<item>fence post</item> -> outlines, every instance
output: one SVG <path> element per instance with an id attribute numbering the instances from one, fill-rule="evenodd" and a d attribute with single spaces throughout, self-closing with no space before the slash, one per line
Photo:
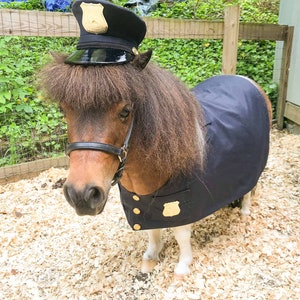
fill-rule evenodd
<path id="1" fill-rule="evenodd" d="M 279 85 L 279 90 L 277 102 L 277 108 L 276 112 L 277 126 L 279 130 L 283 129 L 284 123 L 284 115 L 287 97 L 287 92 L 288 80 L 290 64 L 292 48 L 294 28 L 295 27 L 291 26 L 287 28 L 286 36 L 284 41 L 282 54 L 281 69 Z"/>
<path id="2" fill-rule="evenodd" d="M 224 13 L 224 29 L 223 44 L 222 67 L 222 74 L 236 74 L 237 56 L 239 31 L 240 6 L 230 6 L 225 8 Z"/>

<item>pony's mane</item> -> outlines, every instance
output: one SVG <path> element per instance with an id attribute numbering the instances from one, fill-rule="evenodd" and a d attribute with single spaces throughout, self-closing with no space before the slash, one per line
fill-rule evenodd
<path id="1" fill-rule="evenodd" d="M 45 66 L 39 74 L 41 88 L 46 92 L 47 98 L 60 104 L 64 104 L 77 110 L 86 111 L 93 109 L 107 111 L 113 103 L 117 103 L 121 100 L 131 101 L 134 108 L 135 120 L 131 142 L 131 149 L 139 149 L 134 153 L 138 153 L 145 162 L 149 162 L 158 171 L 172 175 L 182 172 L 188 173 L 195 164 L 203 166 L 205 154 L 205 142 L 203 120 L 204 120 L 200 106 L 194 95 L 189 91 L 185 85 L 170 73 L 151 63 L 147 65 L 145 69 L 139 70 L 131 64 L 104 66 L 91 66 L 87 67 L 64 64 L 65 56 L 56 54 L 54 61 Z"/>

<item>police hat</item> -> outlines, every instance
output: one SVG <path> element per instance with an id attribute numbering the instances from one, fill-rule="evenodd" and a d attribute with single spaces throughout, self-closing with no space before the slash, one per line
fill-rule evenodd
<path id="1" fill-rule="evenodd" d="M 138 47 L 146 33 L 146 27 L 145 22 L 132 12 L 124 8 L 103 0 L 78 0 L 73 3 L 72 8 L 73 13 L 80 27 L 80 38 L 77 46 L 77 50 L 66 59 L 64 63 L 71 64 L 91 65 L 116 64 L 120 64 L 130 62 L 138 53 Z"/>

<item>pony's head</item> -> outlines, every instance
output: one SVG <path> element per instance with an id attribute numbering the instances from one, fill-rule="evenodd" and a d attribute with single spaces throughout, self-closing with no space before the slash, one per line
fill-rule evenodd
<path id="1" fill-rule="evenodd" d="M 69 149 L 70 165 L 69 174 L 64 187 L 64 193 L 67 200 L 76 210 L 79 215 L 88 214 L 92 215 L 99 214 L 103 209 L 113 180 L 120 167 L 120 157 L 118 152 L 124 145 L 125 140 L 129 140 L 130 147 L 123 174 L 129 174 L 139 171 L 143 171 L 144 176 L 155 178 L 168 178 L 181 172 L 188 172 L 194 164 L 202 165 L 204 157 L 204 144 L 203 121 L 201 110 L 197 101 L 187 88 L 171 74 L 151 63 L 147 64 L 151 55 L 151 51 L 137 56 L 132 62 L 118 65 L 90 66 L 64 64 L 66 56 L 55 54 L 54 61 L 45 66 L 40 73 L 41 86 L 46 93 L 48 98 L 58 103 L 65 115 L 68 128 L 68 138 L 71 145 Z M 90 149 L 86 143 L 94 146 L 98 146 L 102 149 Z M 102 144 L 108 145 L 109 149 L 105 148 Z"/>
<path id="2" fill-rule="evenodd" d="M 146 34 L 146 26 L 144 21 L 130 11 L 106 1 L 98 0 L 76 0 L 71 7 L 80 27 L 80 38 L 75 52 L 69 56 L 55 56 L 55 60 L 44 68 L 40 74 L 42 86 L 50 99 L 59 103 L 66 116 L 69 142 L 67 153 L 70 158 L 70 170 L 64 189 L 66 199 L 76 210 L 79 215 L 87 214 L 94 215 L 103 211 L 112 182 L 116 183 L 123 174 L 122 183 L 142 193 L 152 192 L 172 175 L 189 169 L 195 162 L 201 165 L 203 160 L 203 137 L 201 127 L 201 113 L 197 102 L 184 86 L 170 74 L 149 63 L 151 51 L 139 55 L 137 48 Z M 195 137 L 191 138 L 193 132 Z M 152 183 L 157 179 L 157 183 Z"/>

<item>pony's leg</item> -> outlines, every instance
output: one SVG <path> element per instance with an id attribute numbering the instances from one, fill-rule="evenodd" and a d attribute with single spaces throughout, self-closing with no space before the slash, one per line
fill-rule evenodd
<path id="1" fill-rule="evenodd" d="M 245 196 L 244 194 L 242 201 L 241 202 L 241 207 L 240 211 L 242 215 L 247 216 L 251 215 L 250 214 L 251 200 L 252 195 L 252 191 L 248 192 Z"/>
<path id="2" fill-rule="evenodd" d="M 142 263 L 141 272 L 146 273 L 147 273 L 151 272 L 157 263 L 159 259 L 159 254 L 162 248 L 161 235 L 161 230 L 159 229 L 152 229 L 154 230 L 149 230 L 148 233 L 149 240 L 147 249 L 143 255 L 143 259 Z"/>
<path id="3" fill-rule="evenodd" d="M 192 254 L 191 242 L 190 240 L 191 236 L 191 232 L 192 224 L 182 226 L 173 228 L 174 234 L 179 246 L 180 250 L 180 256 L 178 264 L 176 266 L 174 271 L 175 279 L 176 280 L 182 281 L 185 275 L 189 274 L 190 272 L 189 266 L 192 262 L 193 257 Z"/>
<path id="4" fill-rule="evenodd" d="M 250 210 L 252 197 L 254 197 L 256 190 L 257 186 L 256 184 L 252 190 L 245 195 L 244 196 L 241 202 L 241 207 L 240 211 L 242 215 L 247 216 L 251 215 L 250 214 Z"/>

